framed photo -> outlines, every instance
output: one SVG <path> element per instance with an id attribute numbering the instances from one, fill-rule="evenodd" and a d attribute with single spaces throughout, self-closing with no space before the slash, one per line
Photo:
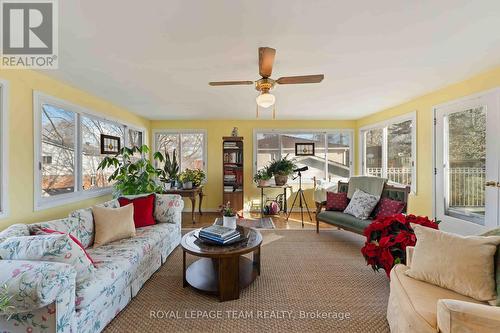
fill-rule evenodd
<path id="1" fill-rule="evenodd" d="M 102 134 L 100 136 L 101 150 L 101 154 L 117 154 L 121 148 L 120 143 L 120 137 Z"/>
<path id="2" fill-rule="evenodd" d="M 314 156 L 315 154 L 315 143 L 295 143 L 295 155 L 298 156 Z"/>

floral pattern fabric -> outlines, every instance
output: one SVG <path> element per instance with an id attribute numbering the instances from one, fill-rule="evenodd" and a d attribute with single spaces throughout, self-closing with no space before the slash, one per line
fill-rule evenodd
<path id="1" fill-rule="evenodd" d="M 174 195 L 170 196 L 171 208 L 167 222 L 137 229 L 136 237 L 122 240 L 88 251 L 97 263 L 92 277 L 80 283 L 75 283 L 76 270 L 68 264 L 40 261 L 0 260 L 0 282 L 9 280 L 15 274 L 17 283 L 13 283 L 9 288 L 9 294 L 20 299 L 20 303 L 16 305 L 16 313 L 8 322 L 6 317 L 0 315 L 0 332 L 85 333 L 98 333 L 124 308 L 137 293 L 142 286 L 161 265 L 179 244 L 181 239 L 181 214 L 183 203 L 181 196 Z M 78 230 L 64 220 L 46 227 L 65 232 Z M 110 200 L 105 206 L 115 208 L 119 207 L 117 200 Z M 22 265 L 31 265 L 37 268 L 26 267 Z M 77 215 L 70 216 L 78 221 Z M 25 281 L 28 285 L 20 283 Z"/>
<path id="2" fill-rule="evenodd" d="M 156 194 L 155 206 L 154 215 L 156 221 L 160 223 L 177 223 L 178 218 L 182 212 L 184 206 L 184 202 L 178 195 L 166 194 Z"/>
<path id="3" fill-rule="evenodd" d="M 15 224 L 10 226 L 6 229 L 1 232 L 0 233 L 0 243 L 10 237 L 23 236 L 28 236 L 29 234 L 29 230 L 27 225 L 23 224 Z"/>
<path id="4" fill-rule="evenodd" d="M 80 209 L 70 213 L 68 218 L 76 219 L 79 227 L 78 229 L 78 235 L 76 236 L 85 248 L 89 248 L 93 244 L 94 240 L 94 225 L 92 209 L 90 208 L 86 208 L 84 209 Z"/>
<path id="5" fill-rule="evenodd" d="M 0 257 L 9 260 L 34 260 L 65 263 L 72 266 L 77 271 L 76 280 L 77 283 L 81 283 L 90 278 L 94 272 L 94 267 L 82 248 L 77 245 L 67 234 L 49 234 L 45 235 L 15 237 L 11 237 L 0 244 Z"/>
<path id="6" fill-rule="evenodd" d="M 344 211 L 344 213 L 351 215 L 359 219 L 366 220 L 370 215 L 373 210 L 379 201 L 379 197 L 365 192 L 357 189 L 353 195 L 347 207 Z"/>

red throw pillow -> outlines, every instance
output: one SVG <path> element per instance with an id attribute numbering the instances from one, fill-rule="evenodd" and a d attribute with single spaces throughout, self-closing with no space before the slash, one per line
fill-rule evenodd
<path id="1" fill-rule="evenodd" d="M 51 233 L 62 234 L 66 234 L 63 232 L 54 230 L 46 228 L 37 228 L 31 233 L 34 235 L 53 234 Z M 73 241 L 75 243 L 83 250 L 86 256 L 95 267 L 95 263 L 94 261 L 87 252 L 81 243 L 77 238 L 70 234 L 68 234 L 69 236 Z"/>
<path id="2" fill-rule="evenodd" d="M 389 216 L 402 213 L 403 210 L 405 206 L 405 203 L 400 201 L 390 199 L 386 198 L 382 198 L 375 209 L 374 215 L 375 215 L 377 219 L 380 218 Z"/>
<path id="3" fill-rule="evenodd" d="M 155 193 L 147 196 L 131 199 L 120 197 L 118 200 L 121 207 L 125 206 L 132 203 L 134 207 L 134 223 L 136 228 L 138 228 L 152 225 L 156 224 L 153 216 L 154 208 Z"/>
<path id="4" fill-rule="evenodd" d="M 341 193 L 327 192 L 327 195 L 326 210 L 333 211 L 343 211 L 347 208 L 348 202 L 347 193 L 343 192 Z"/>

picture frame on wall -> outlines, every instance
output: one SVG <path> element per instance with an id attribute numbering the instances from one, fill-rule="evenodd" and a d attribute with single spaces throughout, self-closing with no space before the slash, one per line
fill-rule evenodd
<path id="1" fill-rule="evenodd" d="M 295 143 L 295 155 L 298 156 L 314 156 L 315 154 L 315 143 Z"/>
<path id="2" fill-rule="evenodd" d="M 101 134 L 100 137 L 101 150 L 101 154 L 116 154 L 120 151 L 121 147 L 120 142 L 120 137 L 103 134 Z"/>

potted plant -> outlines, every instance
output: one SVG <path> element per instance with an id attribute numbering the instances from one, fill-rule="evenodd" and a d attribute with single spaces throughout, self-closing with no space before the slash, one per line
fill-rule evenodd
<path id="1" fill-rule="evenodd" d="M 274 160 L 269 164 L 268 169 L 270 173 L 274 176 L 276 186 L 282 186 L 286 184 L 288 180 L 288 176 L 292 174 L 296 166 L 293 160 L 288 159 L 288 154 L 280 159 Z"/>
<path id="2" fill-rule="evenodd" d="M 236 225 L 237 215 L 235 210 L 231 207 L 230 202 L 227 202 L 226 204 L 219 206 L 219 210 L 223 216 L 223 226 L 229 228 L 236 229 Z"/>
<path id="3" fill-rule="evenodd" d="M 258 170 L 253 179 L 256 184 L 261 187 L 269 186 L 270 180 L 272 178 L 272 174 L 269 172 L 269 168 L 268 167 L 264 167 L 263 169 Z"/>
<path id="4" fill-rule="evenodd" d="M 158 175 L 157 169 L 154 167 L 149 159 L 145 158 L 150 150 L 146 145 L 139 147 L 135 146 L 131 148 L 125 147 L 121 148 L 119 152 L 113 156 L 106 156 L 98 165 L 98 170 L 113 169 L 112 173 L 108 178 L 109 182 L 114 181 L 114 196 L 129 195 L 134 195 L 146 193 L 152 193 L 163 190 L 156 182 Z M 132 158 L 137 152 L 142 158 Z"/>
<path id="5" fill-rule="evenodd" d="M 177 159 L 176 150 L 174 149 L 172 153 L 172 159 L 170 155 L 165 148 L 165 152 L 164 156 L 161 152 L 156 152 L 152 157 L 160 162 L 164 162 L 163 168 L 157 169 L 159 175 L 159 179 L 163 182 L 165 191 L 170 189 L 170 188 L 175 186 L 175 183 L 178 178 L 179 170 L 179 165 Z"/>
<path id="6" fill-rule="evenodd" d="M 206 176 L 205 172 L 203 170 L 199 169 L 194 169 L 193 172 L 194 173 L 192 183 L 193 181 L 193 187 L 197 187 L 201 186 L 202 182 L 205 180 Z"/>

